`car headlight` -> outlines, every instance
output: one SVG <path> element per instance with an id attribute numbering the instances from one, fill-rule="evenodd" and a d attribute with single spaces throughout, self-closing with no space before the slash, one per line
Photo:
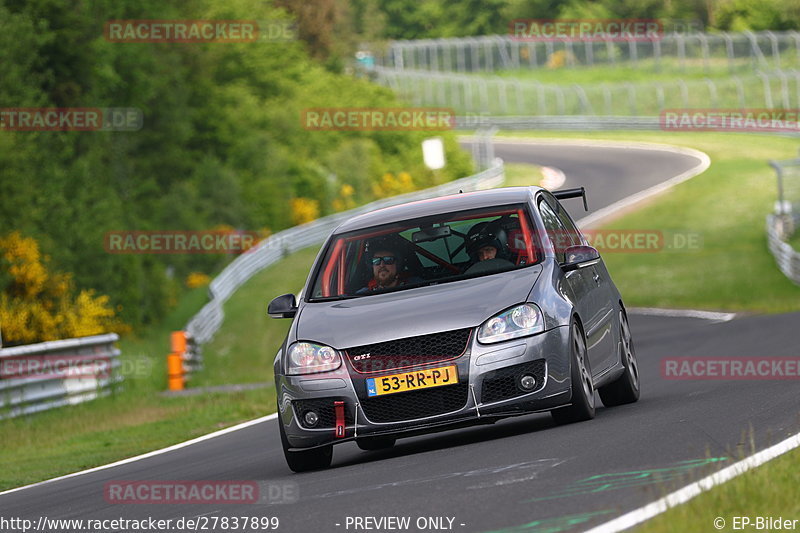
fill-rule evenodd
<path id="1" fill-rule="evenodd" d="M 287 362 L 287 375 L 307 374 L 330 371 L 338 368 L 341 364 L 341 358 L 337 351 L 329 346 L 306 342 L 299 342 L 292 345 L 288 351 Z"/>
<path id="2" fill-rule="evenodd" d="M 482 343 L 494 343 L 535 334 L 544 331 L 544 321 L 540 309 L 535 304 L 527 303 L 515 307 L 501 313 L 483 323 L 478 330 L 478 341 Z"/>

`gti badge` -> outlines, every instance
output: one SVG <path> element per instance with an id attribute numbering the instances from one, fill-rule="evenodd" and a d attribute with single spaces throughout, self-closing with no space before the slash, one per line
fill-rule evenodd
<path id="1" fill-rule="evenodd" d="M 353 357 L 354 361 L 357 361 L 365 359 L 370 358 L 371 354 L 372 353 L 364 353 L 366 354 L 358 355 Z"/>

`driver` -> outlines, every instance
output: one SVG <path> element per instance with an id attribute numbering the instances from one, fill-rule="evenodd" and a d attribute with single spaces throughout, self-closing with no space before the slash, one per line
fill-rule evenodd
<path id="1" fill-rule="evenodd" d="M 398 273 L 399 259 L 395 251 L 386 247 L 382 247 L 375 250 L 371 255 L 371 261 L 373 272 L 373 279 L 368 282 L 368 289 L 373 290 L 389 288 L 397 286 L 401 284 L 401 279 Z"/>
<path id="2" fill-rule="evenodd" d="M 366 287 L 358 290 L 356 294 L 362 294 L 373 291 L 386 289 L 400 286 L 422 280 L 415 277 L 411 277 L 408 272 L 403 272 L 403 258 L 396 245 L 386 242 L 379 242 L 368 247 L 372 250 L 368 253 L 369 260 L 372 268 L 373 277 L 369 281 Z"/>

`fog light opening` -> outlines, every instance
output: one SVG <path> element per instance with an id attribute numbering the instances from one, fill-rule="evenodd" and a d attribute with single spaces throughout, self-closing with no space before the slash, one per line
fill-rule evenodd
<path id="1" fill-rule="evenodd" d="M 524 391 L 530 391 L 534 389 L 537 385 L 536 379 L 533 375 L 527 374 L 523 374 L 518 381 L 519 388 Z"/>
<path id="2" fill-rule="evenodd" d="M 307 411 L 304 415 L 304 421 L 307 426 L 312 427 L 316 426 L 319 420 L 319 417 L 317 413 L 313 411 Z"/>

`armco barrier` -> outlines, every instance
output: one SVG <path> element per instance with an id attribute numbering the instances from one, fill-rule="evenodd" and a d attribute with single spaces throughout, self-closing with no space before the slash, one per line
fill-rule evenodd
<path id="1" fill-rule="evenodd" d="M 353 216 L 398 204 L 456 193 L 460 191 L 473 191 L 502 185 L 505 176 L 502 161 L 496 159 L 491 167 L 477 174 L 435 187 L 373 202 L 351 210 L 324 217 L 317 220 L 276 233 L 230 263 L 211 283 L 209 289 L 211 300 L 190 321 L 185 329 L 194 339 L 197 344 L 203 344 L 211 340 L 221 325 L 224 317 L 223 304 L 237 289 L 259 271 L 275 263 L 287 255 L 316 244 L 321 244 L 336 227 Z"/>
<path id="2" fill-rule="evenodd" d="M 766 221 L 766 228 L 769 248 L 774 257 L 780 270 L 794 283 L 800 285 L 800 252 L 794 249 L 788 242 L 797 231 L 800 223 L 800 158 L 790 160 L 778 161 L 769 161 L 776 173 L 778 194 L 778 199 L 775 205 L 775 213 L 767 216 Z"/>
<path id="3" fill-rule="evenodd" d="M 800 285 L 800 253 L 791 246 L 787 241 L 788 236 L 791 235 L 793 228 L 796 228 L 800 219 L 791 217 L 791 215 L 768 214 L 766 218 L 766 228 L 769 248 L 781 272 L 796 284 Z"/>
<path id="4" fill-rule="evenodd" d="M 118 374 L 120 350 L 114 345 L 118 340 L 118 334 L 101 335 L 46 342 L 0 349 L 0 419 L 38 412 L 56 407 L 84 402 L 109 393 L 113 385 L 122 379 Z"/>

